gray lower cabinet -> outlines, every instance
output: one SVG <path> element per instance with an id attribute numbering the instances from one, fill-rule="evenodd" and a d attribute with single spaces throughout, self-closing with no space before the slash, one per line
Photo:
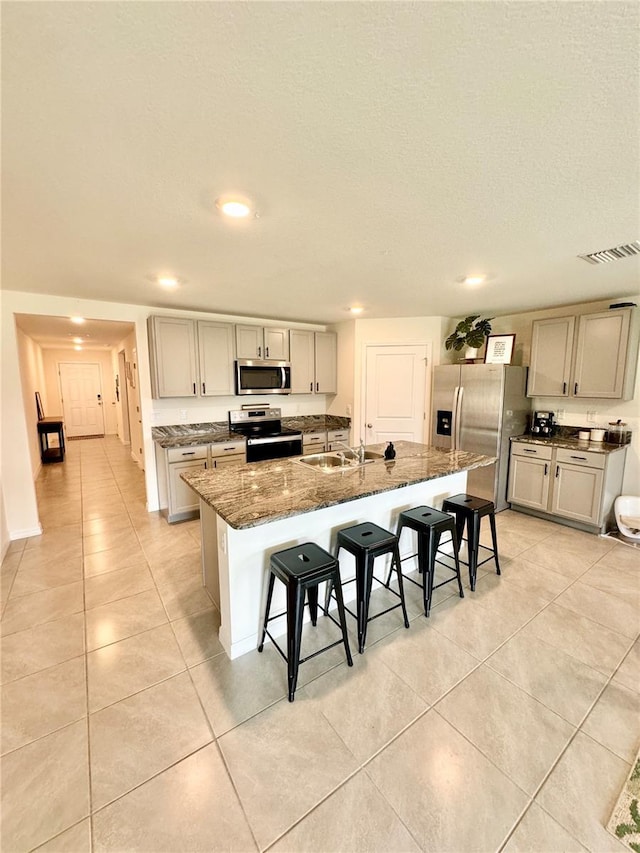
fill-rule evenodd
<path id="1" fill-rule="evenodd" d="M 550 487 L 549 471 L 551 463 L 552 449 L 534 445 L 528 446 L 513 443 L 511 448 L 510 471 L 509 480 L 508 499 L 511 503 L 537 510 L 546 511 L 548 507 L 549 485 Z"/>
<path id="2" fill-rule="evenodd" d="M 327 430 L 327 448 L 329 451 L 344 450 L 344 445 L 349 446 L 350 436 L 350 429 L 343 429 L 341 430 Z"/>
<path id="3" fill-rule="evenodd" d="M 602 453 L 519 442 L 512 442 L 511 449 L 508 499 L 515 509 L 521 508 L 534 514 L 594 532 L 603 532 L 613 524 L 613 502 L 621 492 L 626 448 L 607 453 Z"/>
<path id="4" fill-rule="evenodd" d="M 208 469 L 208 445 L 202 445 L 194 447 L 173 448 L 166 450 L 167 484 L 167 503 L 166 512 L 168 521 L 172 523 L 197 517 L 199 513 L 199 499 L 195 492 L 180 478 L 181 473 L 195 469 Z"/>
<path id="5" fill-rule="evenodd" d="M 163 449 L 156 444 L 156 466 L 158 478 L 158 491 L 160 508 L 170 524 L 199 517 L 199 499 L 196 494 L 180 477 L 183 472 L 194 469 L 211 470 L 226 468 L 235 465 L 245 464 L 246 456 L 246 447 L 244 439 L 238 441 L 217 443 L 210 445 L 187 446 Z"/>
<path id="6" fill-rule="evenodd" d="M 303 434 L 303 455 L 324 452 L 327 450 L 326 441 L 327 437 L 326 430 L 316 432 Z"/>
<path id="7" fill-rule="evenodd" d="M 218 443 L 212 444 L 210 448 L 211 462 L 211 468 L 218 469 L 229 467 L 236 465 L 244 464 L 246 460 L 246 443 L 244 439 L 240 439 L 232 442 Z"/>

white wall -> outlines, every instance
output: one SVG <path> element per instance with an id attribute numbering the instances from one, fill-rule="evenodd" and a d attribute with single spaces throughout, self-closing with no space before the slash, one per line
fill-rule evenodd
<path id="1" fill-rule="evenodd" d="M 6 291 L 0 293 L 0 378 L 1 382 L 0 431 L 0 463 L 2 496 L 9 539 L 16 539 L 39 534 L 41 530 L 38 517 L 33 478 L 30 441 L 33 437 L 35 422 L 27 424 L 18 356 L 19 347 L 11 300 L 5 300 Z M 22 309 L 16 308 L 17 313 Z"/>
<path id="2" fill-rule="evenodd" d="M 334 415 L 352 417 L 354 401 L 355 337 L 355 319 L 333 325 L 331 329 L 337 333 L 337 367 L 338 373 L 337 394 L 328 398 L 329 404 L 327 412 Z"/>
<path id="3" fill-rule="evenodd" d="M 32 477 L 35 482 L 41 467 L 40 447 L 37 429 L 38 418 L 35 397 L 35 391 L 40 392 L 41 399 L 45 414 L 53 414 L 48 408 L 48 398 L 46 386 L 43 355 L 41 347 L 21 330 L 16 328 L 20 372 L 25 416 L 29 431 L 28 438 Z"/>
<path id="4" fill-rule="evenodd" d="M 115 434 L 117 430 L 117 421 L 115 409 L 115 388 L 111 355 L 110 351 L 100 350 L 85 350 L 80 352 L 70 349 L 54 349 L 44 348 L 42 351 L 47 397 L 45 412 L 47 416 L 63 415 L 63 408 L 59 370 L 59 364 L 64 363 L 84 363 L 98 364 L 100 368 L 105 434 Z"/>
<path id="5" fill-rule="evenodd" d="M 8 550 L 10 542 L 10 537 L 7 523 L 2 490 L 2 478 L 0 473 L 0 563 L 3 559 Z"/>

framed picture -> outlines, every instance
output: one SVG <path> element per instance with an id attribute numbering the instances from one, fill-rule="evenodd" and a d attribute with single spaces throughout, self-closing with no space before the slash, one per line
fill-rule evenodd
<path id="1" fill-rule="evenodd" d="M 44 412 L 41 399 L 40 392 L 36 391 L 35 394 L 37 413 L 38 420 L 42 420 L 44 417 Z"/>
<path id="2" fill-rule="evenodd" d="M 515 334 L 506 334 L 504 335 L 490 335 L 487 339 L 485 354 L 484 363 L 497 364 L 511 364 L 515 341 Z"/>

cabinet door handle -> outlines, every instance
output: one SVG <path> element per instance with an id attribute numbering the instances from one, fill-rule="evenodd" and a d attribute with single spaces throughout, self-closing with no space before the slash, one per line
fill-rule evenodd
<path id="1" fill-rule="evenodd" d="M 269 348 L 267 347 L 265 347 L 265 357 L 268 358 L 269 358 Z"/>
<path id="2" fill-rule="evenodd" d="M 188 452 L 182 452 L 181 456 L 182 455 L 185 456 L 190 456 L 195 455 L 195 451 L 192 451 Z"/>
<path id="3" fill-rule="evenodd" d="M 544 476 L 547 476 L 548 472 L 548 463 L 545 463 L 544 470 Z"/>
<path id="4" fill-rule="evenodd" d="M 202 386 L 202 390 L 203 396 L 206 392 L 205 384 L 203 381 Z"/>
<path id="5" fill-rule="evenodd" d="M 196 393 L 196 384 L 194 381 L 193 386 L 193 394 L 195 397 Z"/>
<path id="6" fill-rule="evenodd" d="M 558 478 L 559 476 L 559 465 L 556 465 L 556 470 L 555 477 Z"/>
<path id="7" fill-rule="evenodd" d="M 205 460 L 204 467 L 205 471 L 208 468 L 208 464 Z"/>
<path id="8" fill-rule="evenodd" d="M 316 382 L 316 392 L 319 392 L 319 384 L 320 383 Z"/>
<path id="9" fill-rule="evenodd" d="M 314 391 L 313 390 L 313 382 L 310 382 L 310 392 Z"/>
<path id="10" fill-rule="evenodd" d="M 529 449 L 525 448 L 524 450 L 523 448 L 523 452 L 537 454 L 538 451 L 534 449 Z"/>
<path id="11" fill-rule="evenodd" d="M 576 382 L 574 386 L 574 395 L 577 395 L 578 391 L 578 383 Z"/>
<path id="12" fill-rule="evenodd" d="M 261 356 L 262 349 L 261 346 L 258 346 L 258 358 L 262 357 Z"/>
<path id="13" fill-rule="evenodd" d="M 567 392 L 567 383 L 565 382 L 563 382 L 563 394 L 566 394 Z"/>
<path id="14" fill-rule="evenodd" d="M 233 451 L 237 448 L 234 447 L 227 447 L 223 448 L 224 452 Z"/>
<path id="15" fill-rule="evenodd" d="M 569 458 L 584 461 L 588 461 L 587 458 L 588 457 L 576 456 L 573 455 Z"/>

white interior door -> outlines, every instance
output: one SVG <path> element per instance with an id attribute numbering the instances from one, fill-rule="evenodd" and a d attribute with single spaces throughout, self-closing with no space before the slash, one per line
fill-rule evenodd
<path id="1" fill-rule="evenodd" d="M 412 345 L 390 345 L 366 346 L 365 408 L 365 443 L 372 443 L 401 440 L 425 442 L 427 393 L 427 362 L 429 353 L 427 344 Z M 360 437 L 356 433 L 354 441 Z"/>
<path id="2" fill-rule="evenodd" d="M 104 422 L 100 365 L 92 363 L 60 363 L 59 370 L 64 416 L 64 426 L 67 437 L 104 436 Z"/>

